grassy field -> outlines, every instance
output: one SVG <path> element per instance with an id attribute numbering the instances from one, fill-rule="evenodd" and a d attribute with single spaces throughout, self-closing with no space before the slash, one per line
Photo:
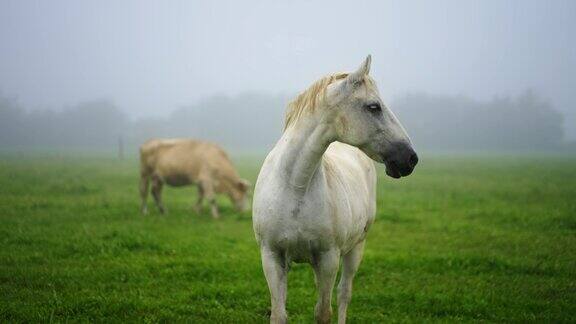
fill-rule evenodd
<path id="1" fill-rule="evenodd" d="M 104 158 L 53 156 L 21 158 L 13 155 L 0 159 L 0 322 L 77 321 L 255 323 L 268 321 L 269 297 L 251 227 L 250 213 L 237 214 L 226 200 L 221 199 L 223 220 L 213 221 L 206 210 L 202 215 L 194 214 L 190 208 L 196 194 L 195 189 L 166 189 L 164 195 L 168 213 L 164 218 L 154 211 L 144 217 L 138 213 L 137 160 L 120 161 Z M 412 177 L 397 181 L 387 178 L 380 168 L 377 220 L 368 236 L 365 257 L 356 279 L 349 317 L 350 323 L 487 321 L 506 322 L 576 322 L 576 158 L 540 156 L 474 157 L 424 156 Z M 289 277 L 288 311 L 291 322 L 312 323 L 315 294 L 312 271 L 308 265 L 294 265 Z M 238 159 L 237 164 L 243 177 L 255 180 L 261 160 Z"/>

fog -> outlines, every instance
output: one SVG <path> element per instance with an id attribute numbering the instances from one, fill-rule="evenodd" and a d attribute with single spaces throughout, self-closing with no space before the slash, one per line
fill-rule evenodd
<path id="1" fill-rule="evenodd" d="M 0 2 L 0 147 L 37 147 L 114 148 L 120 139 L 132 149 L 148 137 L 194 136 L 218 142 L 230 149 L 266 149 L 276 141 L 281 132 L 284 107 L 294 95 L 325 74 L 354 69 L 369 52 L 373 57 L 371 74 L 377 82 L 384 101 L 400 118 L 417 146 L 426 149 L 471 150 L 541 150 L 573 148 L 576 137 L 576 43 L 572 40 L 576 26 L 576 4 L 572 1 L 321 1 L 96 1 L 5 1 Z"/>

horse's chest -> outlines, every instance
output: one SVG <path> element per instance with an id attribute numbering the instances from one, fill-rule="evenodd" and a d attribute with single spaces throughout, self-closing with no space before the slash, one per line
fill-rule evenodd
<path id="1" fill-rule="evenodd" d="M 285 251 L 286 256 L 292 261 L 297 262 L 311 262 L 315 255 L 334 247 L 334 236 L 330 224 L 316 221 L 317 222 L 299 221 L 294 220 L 284 222 L 284 226 L 273 239 L 275 245 Z"/>
<path id="2" fill-rule="evenodd" d="M 302 194 L 292 190 L 286 190 L 284 186 L 269 186 L 271 178 L 264 178 L 261 182 L 255 198 L 253 223 L 258 241 L 262 244 L 280 249 L 286 252 L 290 259 L 299 262 L 309 262 L 315 253 L 330 249 L 337 248 L 343 251 L 348 249 L 362 239 L 365 234 L 365 230 L 371 221 L 367 207 L 365 194 L 354 200 L 349 199 L 350 194 L 344 188 L 336 187 L 325 187 L 322 181 L 312 182 L 306 193 Z"/>

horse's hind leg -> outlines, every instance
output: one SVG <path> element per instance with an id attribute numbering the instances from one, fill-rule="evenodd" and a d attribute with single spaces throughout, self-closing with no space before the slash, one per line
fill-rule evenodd
<path id="1" fill-rule="evenodd" d="M 160 178 L 154 177 L 152 181 L 153 181 L 152 186 L 152 194 L 154 198 L 156 204 L 161 214 L 164 214 L 165 210 L 162 201 L 162 192 L 163 184 Z"/>
<path id="2" fill-rule="evenodd" d="M 149 183 L 150 177 L 147 173 L 141 172 L 140 181 L 140 186 L 141 208 L 141 213 L 146 215 L 148 211 L 147 206 L 147 200 L 149 188 Z"/>
<path id="3" fill-rule="evenodd" d="M 331 313 L 332 315 L 331 305 L 332 293 L 338 270 L 340 256 L 338 250 L 330 250 L 319 255 L 314 258 L 313 263 L 317 288 L 319 296 L 315 309 L 315 318 L 317 323 L 331 323 Z"/>
<path id="4" fill-rule="evenodd" d="M 261 250 L 262 265 L 269 289 L 271 298 L 271 308 L 270 323 L 279 324 L 287 323 L 287 314 L 285 308 L 286 302 L 288 265 L 285 256 L 281 253 L 275 252 L 263 247 Z"/>
<path id="5" fill-rule="evenodd" d="M 353 279 L 357 271 L 363 256 L 364 246 L 364 240 L 355 246 L 352 250 L 342 257 L 342 272 L 338 288 L 338 324 L 344 324 L 346 321 L 347 308 L 351 299 Z"/>

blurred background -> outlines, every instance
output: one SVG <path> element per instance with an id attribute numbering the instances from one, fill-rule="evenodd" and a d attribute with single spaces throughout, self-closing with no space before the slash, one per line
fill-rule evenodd
<path id="1" fill-rule="evenodd" d="M 373 55 L 371 75 L 376 80 L 385 103 L 398 115 L 418 149 L 428 151 L 576 151 L 576 43 L 573 38 L 576 27 L 576 3 L 572 1 L 356 1 L 217 1 L 20 1 L 2 0 L 0 4 L 0 149 L 6 151 L 36 150 L 45 151 L 54 149 L 117 152 L 119 144 L 132 153 L 140 143 L 151 137 L 196 137 L 218 142 L 231 151 L 267 152 L 280 136 L 285 106 L 290 99 L 324 74 L 355 69 L 368 53 Z"/>

